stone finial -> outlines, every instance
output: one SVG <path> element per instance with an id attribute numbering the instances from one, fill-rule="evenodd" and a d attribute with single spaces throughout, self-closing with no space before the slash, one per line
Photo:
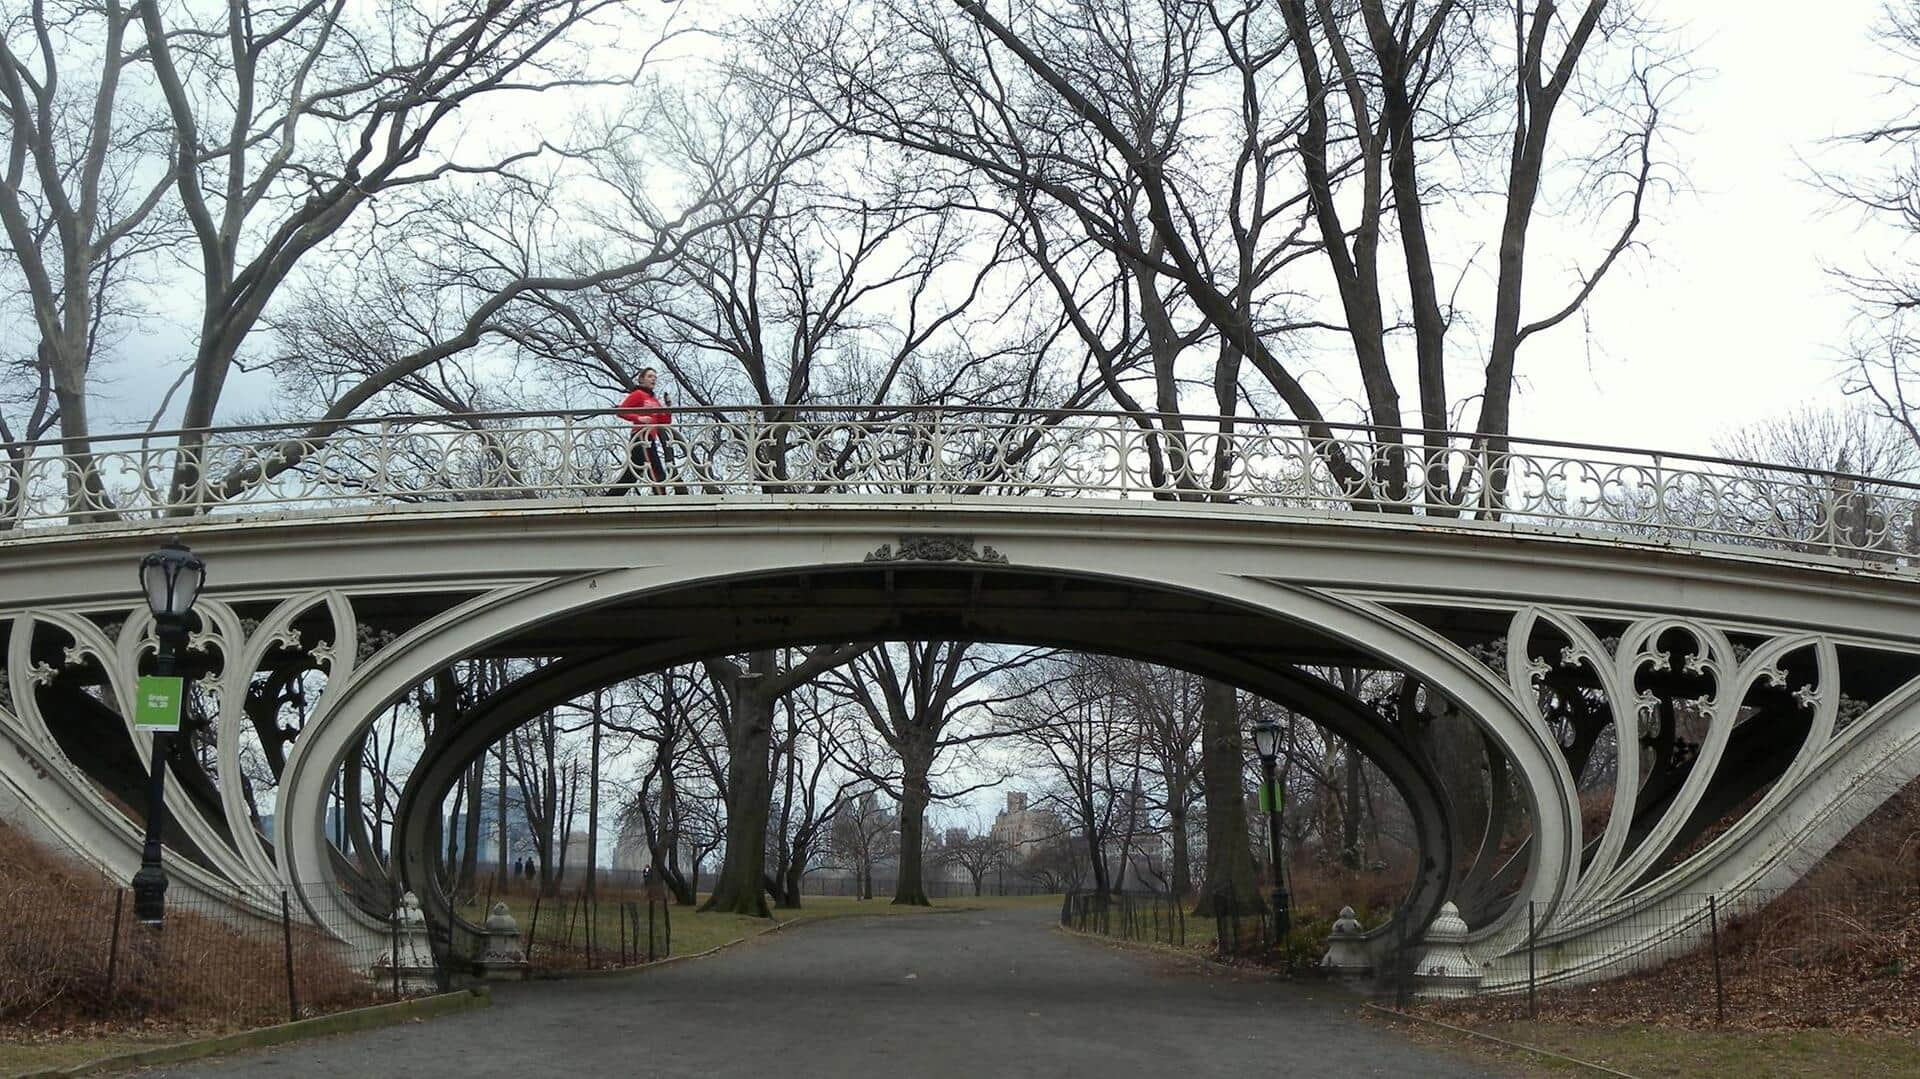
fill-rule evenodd
<path id="1" fill-rule="evenodd" d="M 1372 972 L 1372 963 L 1363 940 L 1363 928 L 1350 906 L 1344 906 L 1332 926 L 1328 941 L 1328 950 L 1319 965 L 1330 974 L 1348 977 L 1362 977 Z"/>
<path id="2" fill-rule="evenodd" d="M 427 926 L 417 896 L 409 891 L 404 894 L 392 915 L 393 925 L 388 951 L 376 964 L 374 976 L 382 980 L 398 975 L 404 989 L 414 992 L 429 991 L 437 986 L 437 966 L 432 950 Z"/>
<path id="3" fill-rule="evenodd" d="M 474 964 L 476 972 L 485 980 L 518 980 L 527 977 L 529 966 L 521 942 L 521 937 L 517 924 L 506 903 L 498 902 L 492 908 L 482 927 L 482 937 Z"/>
<path id="4" fill-rule="evenodd" d="M 509 906 L 504 902 L 497 902 L 491 909 L 482 927 L 490 934 L 500 932 L 511 933 L 517 938 L 519 932 L 516 921 L 512 915 Z"/>
<path id="5" fill-rule="evenodd" d="M 1468 927 L 1454 903 L 1445 903 L 1427 931 L 1422 952 L 1415 966 L 1415 982 L 1421 995 L 1432 997 L 1461 997 L 1475 995 L 1481 980 L 1480 969 L 1467 950 Z"/>

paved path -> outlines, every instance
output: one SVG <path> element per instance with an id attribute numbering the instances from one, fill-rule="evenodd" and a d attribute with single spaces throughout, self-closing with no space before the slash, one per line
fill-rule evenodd
<path id="1" fill-rule="evenodd" d="M 444 1019 L 300 1044 L 158 1074 L 187 1075 L 531 1077 L 625 1075 L 692 1077 L 1088 1076 L 1187 1079 L 1215 1076 L 1474 1076 L 1494 1074 L 1481 1062 L 1409 1042 L 1381 1024 L 1357 1019 L 1346 997 L 1220 973 L 1053 932 L 1048 908 L 836 920 L 780 931 L 709 958 L 614 978 L 497 988 L 493 1007 Z"/>

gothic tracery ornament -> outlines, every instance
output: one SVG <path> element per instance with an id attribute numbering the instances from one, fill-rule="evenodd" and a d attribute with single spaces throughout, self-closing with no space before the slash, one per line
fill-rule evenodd
<path id="1" fill-rule="evenodd" d="M 971 562 L 1004 565 L 1010 561 L 991 546 L 982 546 L 977 551 L 974 538 L 969 536 L 923 535 L 909 535 L 900 537 L 897 551 L 892 545 L 883 545 L 867 555 L 865 562 L 927 561 L 932 562 Z"/>

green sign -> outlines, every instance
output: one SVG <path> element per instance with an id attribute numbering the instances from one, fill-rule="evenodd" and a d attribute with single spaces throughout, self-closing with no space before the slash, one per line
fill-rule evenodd
<path id="1" fill-rule="evenodd" d="M 134 717 L 136 729 L 152 732 L 175 732 L 179 731 L 182 694 L 182 679 L 177 677 L 141 676 L 137 685 Z"/>
<path id="2" fill-rule="evenodd" d="M 1263 782 L 1259 787 L 1260 807 L 1261 812 L 1277 812 L 1279 805 L 1277 782 Z"/>

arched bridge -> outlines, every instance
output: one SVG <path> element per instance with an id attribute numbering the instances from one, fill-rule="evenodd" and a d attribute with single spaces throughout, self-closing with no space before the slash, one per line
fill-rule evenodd
<path id="1" fill-rule="evenodd" d="M 1525 981 L 1528 910 L 1552 981 L 1616 970 L 1688 927 L 1648 915 L 1709 891 L 1734 902 L 1787 885 L 1886 797 L 1920 774 L 1920 584 L 1911 555 L 1920 490 L 1896 483 L 1753 463 L 1555 443 L 1190 416 L 820 408 L 682 410 L 669 432 L 671 475 L 621 498 L 608 491 L 626 456 L 626 425 L 602 414 L 403 417 L 97 439 L 82 452 L 56 444 L 8 447 L 0 544 L 0 787 L 20 813 L 120 878 L 137 866 L 146 739 L 119 707 L 154 639 L 132 568 L 161 535 L 183 534 L 211 567 L 190 649 L 209 727 L 168 776 L 174 877 L 184 887 L 294 888 L 313 919 L 339 928 L 363 917 L 334 883 L 344 865 L 322 825 L 330 789 L 360 734 L 383 710 L 452 662 L 483 656 L 539 657 L 540 670 L 439 729 L 403 798 L 399 871 L 433 908 L 437 808 L 467 761 L 510 728 L 555 703 L 639 672 L 728 650 L 845 640 L 955 638 L 1057 645 L 1139 657 L 1200 672 L 1273 697 L 1349 739 L 1392 779 L 1417 819 L 1423 861 L 1409 899 L 1379 941 L 1418 932 L 1446 899 L 1468 912 L 1471 951 L 1494 989 Z M 1466 716 L 1490 747 L 1478 796 L 1495 809 L 1466 821 L 1418 732 L 1442 716 Z M 1389 716 L 1315 674 L 1332 665 L 1398 672 L 1418 688 Z M 288 673 L 325 681 L 302 718 L 262 712 L 261 684 Z M 270 836 L 257 825 L 245 784 L 275 812 Z"/>

